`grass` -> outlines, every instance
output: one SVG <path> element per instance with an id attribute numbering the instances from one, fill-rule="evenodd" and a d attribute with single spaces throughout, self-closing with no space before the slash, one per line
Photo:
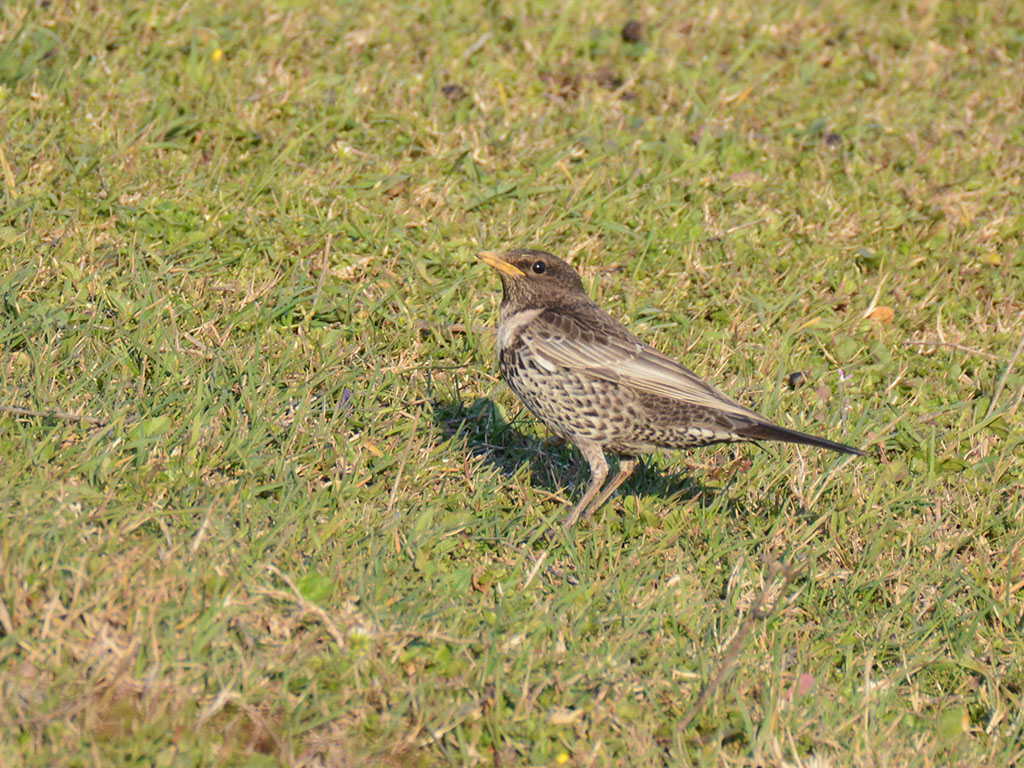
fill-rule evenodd
<path id="1" fill-rule="evenodd" d="M 1024 164 L 1024 15 L 1010 3 L 663 4 L 629 10 L 587 0 L 573 3 L 381 3 L 19 3 L 0 8 L 0 759 L 4 765 L 1011 765 L 1024 755 L 1024 514 L 1020 401 L 1024 388 L 1021 181 Z M 552 441 L 498 379 L 490 334 L 500 288 L 472 253 L 512 245 L 544 246 L 577 264 L 592 295 L 644 338 L 782 423 L 869 448 L 873 457 L 860 461 L 788 446 L 721 448 L 654 456 L 595 519 L 550 542 L 543 537 L 586 482 L 574 451 Z M 619 31 L 635 14 L 643 39 L 625 42 Z"/>

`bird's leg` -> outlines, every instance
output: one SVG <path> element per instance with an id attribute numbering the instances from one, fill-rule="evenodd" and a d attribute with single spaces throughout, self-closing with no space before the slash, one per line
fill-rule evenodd
<path id="1" fill-rule="evenodd" d="M 615 477 L 611 480 L 597 498 L 593 500 L 589 507 L 583 511 L 581 517 L 586 518 L 602 507 L 610 497 L 618 488 L 633 472 L 638 462 L 636 458 L 632 457 L 621 457 L 619 463 L 619 470 Z"/>
<path id="2" fill-rule="evenodd" d="M 591 481 L 586 491 L 578 502 L 563 525 L 567 530 L 574 525 L 595 495 L 599 491 L 607 476 L 608 466 L 602 449 L 599 444 L 588 442 L 576 442 L 577 446 L 589 464 L 591 472 Z"/>

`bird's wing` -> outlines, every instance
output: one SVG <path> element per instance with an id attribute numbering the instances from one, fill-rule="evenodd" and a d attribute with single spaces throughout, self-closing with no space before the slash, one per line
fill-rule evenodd
<path id="1" fill-rule="evenodd" d="M 564 313 L 546 311 L 533 321 L 521 338 L 534 355 L 553 364 L 609 381 L 626 384 L 634 389 L 762 422 L 764 418 L 739 404 L 683 366 L 639 340 L 609 316 L 602 317 L 602 324 L 586 325 L 574 316 Z"/>

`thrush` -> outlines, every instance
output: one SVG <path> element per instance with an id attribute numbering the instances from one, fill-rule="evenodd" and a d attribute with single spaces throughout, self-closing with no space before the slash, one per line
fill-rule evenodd
<path id="1" fill-rule="evenodd" d="M 865 455 L 860 449 L 781 426 L 735 401 L 685 367 L 641 340 L 587 297 L 580 277 L 569 264 L 546 251 L 518 249 L 503 253 L 481 252 L 478 258 L 498 271 L 504 288 L 497 328 L 497 350 L 502 376 L 528 409 L 554 433 L 577 447 L 590 465 L 590 483 L 566 520 L 566 529 L 601 507 L 634 470 L 639 457 L 658 448 L 685 449 L 717 443 L 771 440 L 808 445 L 848 454 Z M 608 474 L 607 452 L 620 456 L 618 473 L 605 484 Z"/>

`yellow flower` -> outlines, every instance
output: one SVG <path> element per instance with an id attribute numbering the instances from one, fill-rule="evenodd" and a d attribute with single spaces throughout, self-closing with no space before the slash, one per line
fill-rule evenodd
<path id="1" fill-rule="evenodd" d="M 566 752 L 562 752 L 556 757 L 556 761 L 558 765 L 564 765 L 568 763 L 570 759 L 570 755 Z"/>
<path id="2" fill-rule="evenodd" d="M 212 58 L 214 62 L 219 62 L 223 57 L 223 52 L 221 48 L 216 48 L 212 53 Z"/>

